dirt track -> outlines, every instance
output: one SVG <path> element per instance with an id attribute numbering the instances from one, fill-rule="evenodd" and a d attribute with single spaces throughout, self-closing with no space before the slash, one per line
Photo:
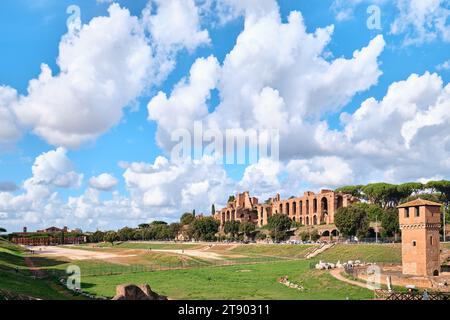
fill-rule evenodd
<path id="1" fill-rule="evenodd" d="M 61 247 L 34 247 L 33 249 L 36 254 L 50 256 L 55 256 L 64 257 L 68 258 L 72 260 L 95 260 L 93 259 L 101 260 L 105 260 L 117 258 L 130 257 L 137 256 L 135 255 L 122 255 L 111 253 L 83 250 Z"/>

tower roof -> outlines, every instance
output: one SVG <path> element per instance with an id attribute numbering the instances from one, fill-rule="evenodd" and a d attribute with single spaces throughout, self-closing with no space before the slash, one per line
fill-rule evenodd
<path id="1" fill-rule="evenodd" d="M 398 208 L 402 208 L 420 206 L 437 206 L 441 207 L 442 205 L 443 204 L 419 198 L 418 199 L 402 204 L 397 207 Z"/>

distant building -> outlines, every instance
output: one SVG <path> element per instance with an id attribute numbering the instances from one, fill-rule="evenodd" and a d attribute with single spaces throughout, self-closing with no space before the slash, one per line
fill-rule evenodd
<path id="1" fill-rule="evenodd" d="M 421 199 L 418 199 L 398 206 L 399 210 L 399 218 L 400 228 L 402 232 L 402 262 L 403 274 L 422 276 L 438 276 L 440 272 L 440 234 L 439 234 L 441 219 L 441 214 L 440 209 L 442 205 L 438 203 Z"/>
<path id="2" fill-rule="evenodd" d="M 35 232 L 40 233 L 53 233 L 64 232 L 68 232 L 68 229 L 66 225 L 63 229 L 58 228 L 53 226 L 54 227 L 46 228 L 48 229 L 38 230 Z"/>
<path id="3" fill-rule="evenodd" d="M 12 242 L 19 245 L 34 246 L 47 246 L 69 244 L 78 244 L 87 242 L 87 238 L 82 233 L 80 229 L 71 230 L 66 227 L 60 228 L 52 227 L 34 232 L 27 232 L 27 228 L 25 226 L 22 233 L 14 233 L 10 235 L 11 241 Z"/>

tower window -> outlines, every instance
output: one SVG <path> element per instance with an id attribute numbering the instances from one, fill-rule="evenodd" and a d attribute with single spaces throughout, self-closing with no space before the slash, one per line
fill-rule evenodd
<path id="1" fill-rule="evenodd" d="M 415 217 L 420 217 L 420 208 L 419 207 L 415 207 Z"/>
<path id="2" fill-rule="evenodd" d="M 405 208 L 404 211 L 405 209 L 405 218 L 409 218 L 409 208 Z"/>
<path id="3" fill-rule="evenodd" d="M 430 236 L 430 245 L 433 245 L 433 238 L 434 237 Z"/>
<path id="4" fill-rule="evenodd" d="M 413 241 L 412 242 L 413 247 L 416 247 L 416 241 L 415 240 Z"/>

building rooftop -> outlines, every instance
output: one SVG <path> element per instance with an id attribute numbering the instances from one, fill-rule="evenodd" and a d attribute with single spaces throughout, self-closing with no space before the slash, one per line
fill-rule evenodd
<path id="1" fill-rule="evenodd" d="M 424 205 L 431 206 L 437 206 L 441 207 L 442 205 L 443 204 L 419 198 L 418 199 L 402 204 L 397 207 L 398 208 L 412 207 L 419 206 L 426 206 Z"/>

